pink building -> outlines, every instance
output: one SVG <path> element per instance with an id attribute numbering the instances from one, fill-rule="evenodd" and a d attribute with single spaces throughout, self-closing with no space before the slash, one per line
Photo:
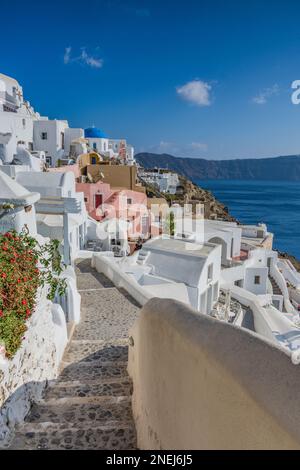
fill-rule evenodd
<path id="1" fill-rule="evenodd" d="M 90 216 L 91 217 L 99 221 L 103 219 L 103 214 L 102 207 L 105 202 L 109 199 L 112 194 L 112 191 L 109 184 L 100 181 L 96 183 L 76 183 L 76 192 L 84 192 L 84 198 L 87 210 Z"/>
<path id="2" fill-rule="evenodd" d="M 147 208 L 147 196 L 143 193 L 125 189 L 114 191 L 106 201 L 103 207 L 103 213 L 104 217 L 114 218 L 114 217 L 125 220 L 129 223 L 128 234 L 129 238 L 137 238 L 141 236 L 148 238 L 150 229 L 149 218 L 149 212 Z"/>
<path id="3" fill-rule="evenodd" d="M 149 212 L 147 208 L 147 197 L 145 193 L 126 189 L 112 189 L 110 184 L 99 181 L 96 183 L 90 183 L 76 182 L 76 192 L 83 192 L 87 211 L 92 218 L 98 221 L 102 221 L 108 218 L 120 218 L 128 222 L 128 237 L 135 238 L 141 237 L 148 238 L 150 229 L 149 218 Z M 61 172 L 72 171 L 78 180 L 81 175 L 80 170 L 77 164 L 73 165 L 49 169 L 50 171 Z"/>

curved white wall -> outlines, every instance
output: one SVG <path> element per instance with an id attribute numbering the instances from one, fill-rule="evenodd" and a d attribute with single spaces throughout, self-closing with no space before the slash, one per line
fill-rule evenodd
<path id="1" fill-rule="evenodd" d="M 129 349 L 129 371 L 134 384 L 133 409 L 138 439 L 138 449 L 300 449 L 300 369 L 292 364 L 289 357 L 281 350 L 249 331 L 235 327 L 198 313 L 181 303 L 170 300 L 153 299 L 144 306 L 131 333 L 134 344 Z"/>

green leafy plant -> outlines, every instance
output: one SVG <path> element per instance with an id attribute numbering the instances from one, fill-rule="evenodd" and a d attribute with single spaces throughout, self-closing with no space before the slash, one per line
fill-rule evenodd
<path id="1" fill-rule="evenodd" d="M 171 236 L 172 238 L 175 234 L 175 216 L 173 211 L 171 211 L 167 214 L 165 222 L 165 232 Z"/>
<path id="2" fill-rule="evenodd" d="M 24 336 L 23 336 L 27 329 L 26 325 L 23 319 L 18 317 L 10 312 L 6 312 L 0 320 L 0 332 L 1 344 L 3 344 L 5 348 L 6 357 L 12 358 L 22 343 Z"/>
<path id="3" fill-rule="evenodd" d="M 0 235 L 0 342 L 4 343 L 7 357 L 12 357 L 20 346 L 24 332 L 27 328 L 26 321 L 33 313 L 36 303 L 36 297 L 39 286 L 47 288 L 47 298 L 53 300 L 56 294 L 63 295 L 66 288 L 66 281 L 59 277 L 64 268 L 59 251 L 59 242 L 55 240 L 40 246 L 37 240 L 29 235 L 28 230 L 24 229 L 20 234 L 13 230 Z"/>

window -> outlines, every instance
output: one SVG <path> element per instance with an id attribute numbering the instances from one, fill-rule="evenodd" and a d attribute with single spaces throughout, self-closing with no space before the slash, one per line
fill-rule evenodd
<path id="1" fill-rule="evenodd" d="M 96 150 L 97 150 L 97 144 L 95 141 L 93 144 L 93 149 Z"/>
<path id="2" fill-rule="evenodd" d="M 33 151 L 33 144 L 34 143 L 30 142 L 28 144 L 28 149 L 31 151 Z"/>
<path id="3" fill-rule="evenodd" d="M 255 276 L 254 279 L 254 283 L 255 285 L 259 285 L 260 283 L 260 276 Z"/>
<path id="4" fill-rule="evenodd" d="M 22 119 L 22 123 L 24 130 L 26 127 L 26 120 L 24 119 Z"/>
<path id="5" fill-rule="evenodd" d="M 131 198 L 127 198 L 127 203 L 128 205 L 132 204 L 132 199 Z"/>
<path id="6" fill-rule="evenodd" d="M 41 140 L 47 140 L 47 132 L 42 132 L 41 135 Z"/>
<path id="7" fill-rule="evenodd" d="M 88 202 L 88 198 L 86 197 L 84 197 L 84 202 Z"/>
<path id="8" fill-rule="evenodd" d="M 64 149 L 64 132 L 61 132 L 61 148 Z"/>
<path id="9" fill-rule="evenodd" d="M 3 104 L 3 111 L 8 112 L 12 112 L 16 113 L 17 111 L 16 109 L 7 105 Z"/>
<path id="10" fill-rule="evenodd" d="M 210 282 L 213 278 L 213 264 L 210 264 L 208 267 L 208 276 L 207 281 Z"/>

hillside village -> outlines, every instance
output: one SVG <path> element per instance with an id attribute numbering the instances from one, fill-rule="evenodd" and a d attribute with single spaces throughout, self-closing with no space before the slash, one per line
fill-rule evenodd
<path id="1" fill-rule="evenodd" d="M 290 261 L 273 250 L 273 235 L 265 224 L 245 225 L 237 222 L 211 193 L 200 188 L 184 177 L 166 169 L 141 167 L 135 160 L 134 147 L 122 138 L 110 138 L 99 127 L 71 128 L 66 120 L 53 120 L 39 114 L 24 97 L 22 86 L 13 78 L 0 74 L 0 407 L 0 447 L 14 449 L 130 449 L 231 448 L 300 447 L 299 376 L 297 366 L 300 362 L 300 275 Z M 29 283 L 20 266 L 24 259 L 32 263 L 33 277 L 52 270 L 44 282 Z M 15 301 L 8 305 L 8 297 L 20 298 L 22 323 L 17 318 Z M 268 401 L 275 382 L 279 390 L 276 400 Z M 282 407 L 287 406 L 294 419 L 287 423 Z M 49 283 L 53 286 L 53 296 L 49 295 Z M 13 343 L 18 332 L 18 344 Z"/>

